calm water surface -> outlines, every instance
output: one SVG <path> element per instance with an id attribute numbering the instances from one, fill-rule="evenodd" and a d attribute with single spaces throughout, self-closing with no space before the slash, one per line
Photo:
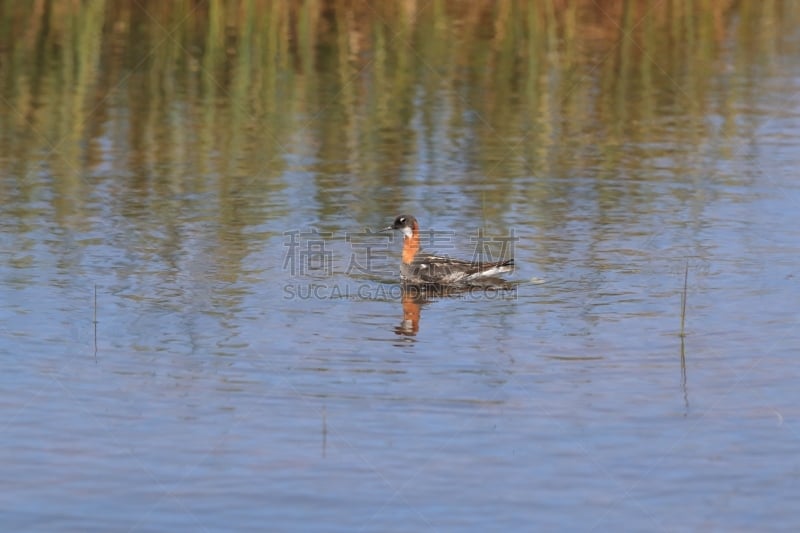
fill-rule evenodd
<path id="1" fill-rule="evenodd" d="M 360 23 L 341 9 L 272 14 L 298 25 L 297 35 L 261 33 L 215 12 L 143 14 L 121 1 L 51 15 L 55 27 L 0 49 L 3 83 L 0 169 L 0 350 L 4 363 L 0 389 L 0 522 L 7 531 L 424 530 L 793 530 L 800 526 L 800 392 L 800 271 L 800 41 L 798 8 L 779 2 L 747 3 L 670 22 L 657 11 L 627 15 L 610 7 L 608 20 L 592 10 L 551 14 L 486 12 L 475 23 L 469 12 L 424 10 L 410 27 L 385 26 L 383 11 Z M 400 244 L 396 237 L 370 234 L 406 211 L 436 232 L 428 247 L 469 259 L 479 249 L 496 257 L 507 241 L 516 259 L 515 290 L 420 300 L 403 296 L 397 281 Z M 517 23 L 554 30 L 509 45 L 498 36 Z M 634 39 L 620 39 L 609 19 L 648 30 Z M 696 39 L 678 47 L 663 35 L 670 30 L 689 33 Z M 225 34 L 230 42 L 218 50 L 206 41 Z M 161 28 L 176 28 L 178 42 L 161 37 Z M 61 94 L 64 75 L 79 95 Z M 684 336 L 681 331 L 683 281 L 686 285 Z"/>

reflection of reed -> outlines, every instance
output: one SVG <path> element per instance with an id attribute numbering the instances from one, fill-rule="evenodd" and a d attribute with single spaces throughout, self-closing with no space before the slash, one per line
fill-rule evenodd
<path id="1" fill-rule="evenodd" d="M 687 372 L 685 350 L 685 337 L 681 335 L 680 340 L 681 342 L 680 351 L 681 379 L 681 384 L 683 395 L 685 410 L 684 414 L 688 417 L 689 407 L 689 403 L 687 379 Z"/>
<path id="2" fill-rule="evenodd" d="M 733 25 L 729 21 L 737 10 L 744 12 L 736 38 L 742 42 L 741 54 L 773 51 L 768 41 L 774 28 L 790 27 L 798 14 L 780 2 L 701 2 L 674 0 L 654 3 L 641 1 L 453 2 L 430 4 L 402 1 L 381 3 L 312 1 L 294 3 L 257 1 L 168 2 L 143 4 L 132 0 L 112 2 L 19 2 L 1 12 L 6 31 L 0 38 L 5 95 L 16 110 L 53 139 L 65 142 L 59 152 L 77 167 L 80 159 L 77 140 L 102 131 L 95 121 L 108 116 L 105 109 L 126 99 L 137 112 L 130 117 L 143 123 L 136 134 L 182 144 L 196 139 L 181 138 L 187 117 L 173 114 L 174 102 L 188 99 L 199 125 L 198 137 L 233 162 L 237 156 L 261 157 L 267 165 L 271 151 L 289 144 L 287 113 L 330 113 L 340 120 L 308 122 L 309 133 L 330 150 L 354 148 L 358 169 L 398 168 L 404 152 L 384 154 L 391 160 L 377 163 L 364 158 L 363 145 L 372 136 L 395 136 L 400 143 L 408 126 L 416 79 L 428 89 L 424 117 L 433 118 L 438 108 L 466 112 L 463 93 L 441 94 L 435 88 L 445 85 L 480 92 L 480 98 L 470 99 L 483 119 L 476 133 L 486 138 L 477 146 L 496 146 L 530 131 L 532 148 L 540 147 L 539 132 L 557 134 L 563 125 L 595 108 L 617 128 L 631 127 L 628 115 L 638 114 L 631 91 L 653 96 L 661 86 L 686 105 L 699 105 L 713 78 L 713 64 Z M 521 99 L 533 113 L 520 115 L 514 103 Z M 249 144 L 244 133 L 256 128 L 261 134 Z M 524 162 L 516 158 L 503 164 L 524 170 Z M 159 158 L 180 157 L 181 149 L 170 149 Z M 152 128 L 171 128 L 167 140 Z M 433 97 L 448 99 L 447 105 L 434 105 Z M 450 127 L 462 126 L 456 114 Z M 497 157 L 481 161 L 490 167 Z"/>
<path id="3" fill-rule="evenodd" d="M 292 3 L 259 1 L 142 3 L 131 0 L 112 2 L 20 2 L 2 12 L 4 27 L 10 29 L 0 37 L 5 95 L 20 115 L 61 145 L 62 162 L 80 168 L 79 140 L 104 131 L 96 122 L 108 117 L 107 109 L 126 99 L 136 112 L 129 117 L 141 123 L 128 142 L 145 150 L 154 139 L 168 141 L 153 167 L 183 156 L 182 144 L 204 142 L 202 154 L 220 153 L 219 158 L 206 158 L 198 164 L 226 171 L 239 157 L 255 158 L 268 168 L 298 130 L 287 130 L 288 114 L 300 113 L 312 119 L 321 112 L 338 120 L 309 120 L 308 138 L 316 138 L 321 150 L 355 155 L 351 170 L 382 171 L 401 168 L 408 151 L 392 150 L 385 161 L 372 161 L 363 149 L 386 135 L 412 146 L 407 134 L 418 81 L 427 89 L 422 115 L 432 120 L 439 108 L 456 111 L 451 127 L 463 127 L 458 112 L 466 110 L 463 92 L 439 93 L 436 88 L 446 85 L 480 93 L 480 98 L 467 98 L 483 119 L 475 134 L 484 138 L 479 147 L 501 146 L 527 132 L 531 157 L 543 156 L 543 135 L 573 136 L 577 131 L 560 131 L 565 124 L 580 123 L 587 109 L 596 109 L 615 133 L 626 131 L 636 116 L 647 112 L 660 88 L 684 105 L 700 105 L 713 78 L 713 64 L 733 25 L 729 21 L 736 9 L 747 14 L 740 18 L 741 53 L 769 52 L 772 28 L 790 27 L 798 13 L 779 2 L 704 2 L 669 0 L 663 2 L 567 0 L 497 3 L 493 1 L 428 3 L 401 1 L 382 3 L 314 1 Z M 189 117 L 174 113 L 174 102 L 187 100 L 198 138 L 184 136 Z M 502 163 L 519 175 L 527 163 L 516 156 Z M 496 153 L 475 154 L 487 169 L 497 164 Z M 520 101 L 533 113 L 519 114 L 515 103 Z M 651 98 L 633 107 L 634 93 Z"/>
<path id="4" fill-rule="evenodd" d="M 606 0 L 387 2 L 315 0 L 288 2 L 262 0 L 143 2 L 133 0 L 68 2 L 9 2 L 0 13 L 0 99 L 0 176 L 28 176 L 44 163 L 54 178 L 53 210 L 63 223 L 83 223 L 90 185 L 85 176 L 126 176 L 113 189 L 121 210 L 181 191 L 216 193 L 222 222 L 238 226 L 250 203 L 268 199 L 273 214 L 286 208 L 278 197 L 286 187 L 287 153 L 311 162 L 322 216 L 350 207 L 357 219 L 396 205 L 401 198 L 395 186 L 409 168 L 427 167 L 437 180 L 441 164 L 432 154 L 445 153 L 465 169 L 462 187 L 481 187 L 487 219 L 496 219 L 514 200 L 509 190 L 514 179 L 548 175 L 551 185 L 519 188 L 544 219 L 555 220 L 549 198 L 566 192 L 561 177 L 575 168 L 601 164 L 616 173 L 620 157 L 673 157 L 674 148 L 652 124 L 654 118 L 673 113 L 687 139 L 680 156 L 688 159 L 709 134 L 708 113 L 719 117 L 728 137 L 758 125 L 736 117 L 759 92 L 734 88 L 711 110 L 708 97 L 731 64 L 740 76 L 758 81 L 758 68 L 776 64 L 776 56 L 787 52 L 780 38 L 800 22 L 800 10 L 790 1 Z M 619 202 L 619 191 L 597 182 L 597 197 L 603 205 Z M 174 212 L 166 202 L 147 207 L 167 224 Z M 620 146 L 650 146 L 646 154 L 629 154 Z M 30 196 L 28 182 L 8 187 Z"/>

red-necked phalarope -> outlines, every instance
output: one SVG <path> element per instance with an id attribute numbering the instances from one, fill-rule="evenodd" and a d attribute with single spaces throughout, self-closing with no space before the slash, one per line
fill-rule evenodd
<path id="1" fill-rule="evenodd" d="M 401 270 L 401 280 L 406 284 L 425 285 L 458 286 L 483 285 L 487 281 L 502 281 L 494 277 L 500 274 L 513 271 L 514 259 L 495 262 L 472 262 L 420 252 L 419 226 L 415 217 L 408 215 L 399 215 L 392 224 L 382 231 L 400 230 L 404 236 Z"/>

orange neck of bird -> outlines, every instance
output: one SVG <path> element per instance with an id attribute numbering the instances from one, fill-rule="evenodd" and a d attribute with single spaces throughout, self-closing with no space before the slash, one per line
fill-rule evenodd
<path id="1" fill-rule="evenodd" d="M 407 264 L 411 264 L 420 248 L 418 226 L 415 222 L 412 226 L 412 236 L 404 236 L 404 240 L 402 256 L 402 261 Z"/>

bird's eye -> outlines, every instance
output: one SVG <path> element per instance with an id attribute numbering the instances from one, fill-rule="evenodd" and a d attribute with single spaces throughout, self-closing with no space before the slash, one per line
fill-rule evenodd
<path id="1" fill-rule="evenodd" d="M 406 218 L 405 217 L 401 217 L 399 220 L 400 223 L 404 223 L 406 222 Z"/>

